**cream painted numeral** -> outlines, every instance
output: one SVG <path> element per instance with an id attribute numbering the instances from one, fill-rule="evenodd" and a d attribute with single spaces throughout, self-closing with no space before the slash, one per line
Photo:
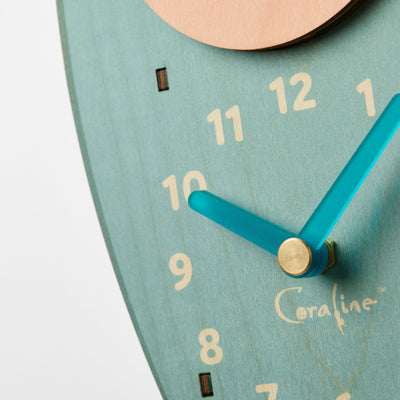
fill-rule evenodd
<path id="1" fill-rule="evenodd" d="M 287 112 L 287 104 L 284 86 L 284 82 L 282 77 L 279 77 L 270 84 L 269 87 L 270 91 L 276 91 L 277 95 L 279 110 L 281 114 L 286 114 Z"/>
<path id="2" fill-rule="evenodd" d="M 225 137 L 224 132 L 222 120 L 221 111 L 220 109 L 216 109 L 207 116 L 207 121 L 214 124 L 215 131 L 217 143 L 219 145 L 224 145 L 225 141 Z M 235 105 L 225 112 L 225 117 L 228 119 L 232 119 L 233 123 L 234 132 L 236 141 L 241 142 L 243 139 L 243 133 L 241 120 L 239 106 Z"/>
<path id="3" fill-rule="evenodd" d="M 373 93 L 372 84 L 370 79 L 367 79 L 362 82 L 356 87 L 357 91 L 361 94 L 364 93 L 367 113 L 368 116 L 373 117 L 376 115 L 376 111 L 375 106 Z"/>
<path id="4" fill-rule="evenodd" d="M 268 400 L 276 400 L 277 397 L 278 385 L 279 384 L 273 383 L 269 384 L 264 384 L 258 385 L 255 387 L 255 391 L 258 393 L 269 393 Z"/>
<path id="5" fill-rule="evenodd" d="M 316 100 L 305 100 L 305 98 L 311 89 L 312 83 L 311 76 L 306 73 L 296 73 L 290 80 L 290 86 L 294 86 L 301 82 L 304 84 L 296 99 L 293 107 L 295 111 L 300 111 L 308 109 L 315 108 L 316 106 Z"/>
<path id="6" fill-rule="evenodd" d="M 234 130 L 235 138 L 237 142 L 241 142 L 243 139 L 243 135 L 242 126 L 239 107 L 238 105 L 234 105 L 233 107 L 228 110 L 225 114 L 226 119 L 232 119 L 233 121 L 233 126 Z"/>
<path id="7" fill-rule="evenodd" d="M 316 100 L 307 100 L 305 99 L 311 89 L 312 85 L 312 80 L 309 74 L 302 72 L 294 75 L 290 78 L 289 82 L 291 86 L 295 86 L 300 82 L 304 83 L 299 93 L 294 102 L 293 107 L 294 111 L 301 111 L 317 107 L 316 106 Z M 268 86 L 271 91 L 276 91 L 277 95 L 279 110 L 281 114 L 286 114 L 288 110 L 285 91 L 284 82 L 282 77 L 279 77 Z"/>
<path id="8" fill-rule="evenodd" d="M 198 186 L 199 190 L 207 190 L 207 187 L 206 182 L 204 176 L 198 171 L 194 170 L 189 172 L 185 175 L 183 182 L 183 189 L 186 202 L 187 201 L 191 193 L 191 182 L 196 179 Z"/>
<path id="9" fill-rule="evenodd" d="M 223 127 L 221 113 L 220 109 L 216 109 L 210 113 L 207 117 L 207 121 L 210 123 L 214 123 L 214 125 L 216 136 L 217 144 L 222 146 L 225 142 Z"/>
<path id="10" fill-rule="evenodd" d="M 268 393 L 269 395 L 267 400 L 277 400 L 278 384 L 274 383 L 270 383 L 272 384 L 265 384 L 257 385 L 254 390 L 258 393 Z M 349 400 L 352 398 L 351 397 L 350 393 L 346 392 L 339 396 L 336 400 Z"/>
<path id="11" fill-rule="evenodd" d="M 164 188 L 169 188 L 171 201 L 171 205 L 173 210 L 179 210 L 180 206 L 179 205 L 178 188 L 177 190 L 176 176 L 175 175 L 171 175 L 163 181 L 162 184 Z"/>
<path id="12" fill-rule="evenodd" d="M 219 334 L 216 330 L 211 328 L 208 328 L 201 331 L 199 335 L 199 341 L 202 347 L 200 353 L 200 357 L 203 363 L 209 365 L 213 365 L 217 364 L 222 361 L 223 356 L 223 352 L 222 348 L 218 344 L 220 339 Z"/>
<path id="13" fill-rule="evenodd" d="M 172 273 L 177 276 L 184 276 L 181 280 L 174 284 L 175 290 L 179 291 L 186 287 L 189 283 L 192 277 L 192 266 L 190 258 L 186 254 L 182 253 L 176 253 L 170 258 L 169 263 L 169 268 Z"/>
<path id="14" fill-rule="evenodd" d="M 344 393 L 335 400 L 350 400 L 351 398 L 351 397 L 350 393 L 346 392 L 347 393 Z"/>
<path id="15" fill-rule="evenodd" d="M 188 172 L 185 176 L 183 180 L 183 190 L 184 196 L 187 202 L 189 196 L 191 192 L 191 184 L 193 180 L 196 180 L 199 188 L 199 190 L 207 190 L 206 182 L 204 176 L 198 171 L 194 170 Z M 180 208 L 179 198 L 177 184 L 176 175 L 171 175 L 162 182 L 163 187 L 169 189 L 172 209 L 176 211 Z"/>

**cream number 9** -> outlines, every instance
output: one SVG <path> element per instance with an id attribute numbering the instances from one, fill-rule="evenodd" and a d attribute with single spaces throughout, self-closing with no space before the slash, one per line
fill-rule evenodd
<path id="1" fill-rule="evenodd" d="M 175 290 L 179 291 L 186 287 L 189 283 L 192 277 L 192 266 L 190 258 L 186 254 L 182 253 L 176 253 L 170 258 L 169 263 L 169 268 L 172 273 L 177 276 L 183 276 L 182 280 L 181 280 L 174 285 Z M 177 266 L 179 262 L 180 266 Z"/>

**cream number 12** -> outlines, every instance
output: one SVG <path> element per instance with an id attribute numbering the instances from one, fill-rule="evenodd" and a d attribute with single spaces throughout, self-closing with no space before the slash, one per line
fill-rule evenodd
<path id="1" fill-rule="evenodd" d="M 302 72 L 294 75 L 290 78 L 289 82 L 291 86 L 295 86 L 300 82 L 304 83 L 301 89 L 294 102 L 293 107 L 294 111 L 300 111 L 310 109 L 316 107 L 316 100 L 305 100 L 305 98 L 311 90 L 312 82 L 311 77 L 306 73 Z M 279 77 L 268 86 L 271 91 L 276 91 L 277 95 L 279 110 L 281 114 L 285 114 L 288 112 L 288 108 L 285 91 L 284 82 L 282 77 Z"/>

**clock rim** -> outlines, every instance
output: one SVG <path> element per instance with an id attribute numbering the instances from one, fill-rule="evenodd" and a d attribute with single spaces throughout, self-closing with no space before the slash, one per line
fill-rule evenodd
<path id="1" fill-rule="evenodd" d="M 159 377 L 140 327 L 135 311 L 128 301 L 128 292 L 123 279 L 118 261 L 116 257 L 104 216 L 103 209 L 101 205 L 87 148 L 81 116 L 77 100 L 74 75 L 72 69 L 68 33 L 65 15 L 64 0 L 56 0 L 59 27 L 67 84 L 73 116 L 83 162 L 97 216 L 101 230 L 119 287 L 129 314 L 134 329 L 138 337 L 140 344 L 145 356 L 158 389 L 163 399 L 168 399 L 162 383 Z"/>

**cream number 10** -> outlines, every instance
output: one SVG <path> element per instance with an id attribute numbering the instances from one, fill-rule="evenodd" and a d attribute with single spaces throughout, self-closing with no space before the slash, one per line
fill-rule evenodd
<path id="1" fill-rule="evenodd" d="M 204 176 L 198 171 L 194 170 L 188 172 L 185 176 L 183 180 L 183 193 L 186 200 L 187 201 L 191 192 L 191 183 L 194 179 L 197 181 L 199 190 L 207 190 L 206 182 Z M 175 210 L 179 210 L 180 206 L 176 175 L 171 175 L 162 182 L 163 187 L 169 189 L 172 209 Z"/>

